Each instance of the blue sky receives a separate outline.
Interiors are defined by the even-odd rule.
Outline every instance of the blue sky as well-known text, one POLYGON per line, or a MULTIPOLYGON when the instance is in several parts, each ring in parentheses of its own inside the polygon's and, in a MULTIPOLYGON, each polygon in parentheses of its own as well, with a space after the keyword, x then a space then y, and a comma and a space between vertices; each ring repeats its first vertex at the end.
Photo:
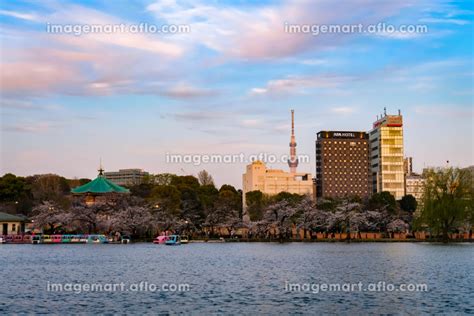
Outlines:
MULTIPOLYGON (((314 173, 314 141, 318 130, 368 130, 385 106, 389 114, 402 110, 405 124, 405 154, 414 158, 415 169, 419 171, 425 166, 443 166, 448 159, 453 166, 473 165, 473 20, 474 6, 472 1, 391 1, 366 0, 342 1, 337 10, 332 1, 165 1, 4 1, 0 6, 1 50, 1 173, 12 172, 19 175, 55 173, 68 177, 95 177, 100 157, 106 170, 138 167, 154 173, 194 174, 205 168, 213 175, 218 185, 228 183, 240 187, 245 164, 166 164, 166 153, 183 154, 287 154, 290 134, 290 109, 295 109, 297 152, 311 156, 311 162, 299 166, 300 171, 314 173), (189 24, 191 32, 183 34, 52 34, 46 32, 46 24, 137 24, 142 22, 156 25, 171 24, 189 24), (406 34, 389 32, 321 35, 284 33, 284 22, 296 24, 354 24, 427 25, 428 33, 406 34)), ((284 163, 275 163, 270 167, 288 169, 284 163)))

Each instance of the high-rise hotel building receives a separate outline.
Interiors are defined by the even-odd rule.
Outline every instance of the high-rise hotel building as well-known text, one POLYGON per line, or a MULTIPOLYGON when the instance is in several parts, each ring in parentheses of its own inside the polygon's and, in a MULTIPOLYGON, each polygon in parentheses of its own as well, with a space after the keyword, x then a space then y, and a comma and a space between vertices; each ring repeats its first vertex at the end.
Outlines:
POLYGON ((386 112, 373 124, 373 128, 369 134, 371 153, 372 184, 374 192, 388 191, 398 200, 404 196, 405 192, 404 148, 403 137, 403 120, 399 110, 399 115, 387 115, 386 112))
POLYGON ((362 197, 370 196, 372 192, 372 182, 370 166, 370 155, 368 134, 364 132, 332 131, 321 131, 317 134, 316 147, 316 193, 317 197, 340 197, 356 195, 362 197))

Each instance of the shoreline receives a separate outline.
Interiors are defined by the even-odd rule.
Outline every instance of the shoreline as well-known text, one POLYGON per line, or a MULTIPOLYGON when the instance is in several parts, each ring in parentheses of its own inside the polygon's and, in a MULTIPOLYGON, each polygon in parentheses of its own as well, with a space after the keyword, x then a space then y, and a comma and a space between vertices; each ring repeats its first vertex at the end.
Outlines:
MULTIPOLYGON (((283 244, 290 243, 344 243, 348 244, 353 243, 420 243, 443 244, 447 245, 451 244, 468 243, 474 243, 474 240, 452 240, 444 243, 442 240, 417 240, 413 239, 401 240, 381 239, 375 240, 333 240, 327 239, 321 240, 273 240, 264 239, 244 240, 203 240, 197 239, 199 240, 190 240, 189 243, 200 244, 204 243, 209 244, 238 243, 279 243, 283 244)), ((86 243, 41 243, 37 244, 16 242, 14 243, 4 243, 0 245, 74 245, 91 245, 86 243)), ((142 240, 138 240, 128 243, 131 244, 135 244, 142 243, 153 244, 153 241, 142 240)), ((102 243, 99 245, 128 245, 125 244, 114 242, 109 243, 102 243)))

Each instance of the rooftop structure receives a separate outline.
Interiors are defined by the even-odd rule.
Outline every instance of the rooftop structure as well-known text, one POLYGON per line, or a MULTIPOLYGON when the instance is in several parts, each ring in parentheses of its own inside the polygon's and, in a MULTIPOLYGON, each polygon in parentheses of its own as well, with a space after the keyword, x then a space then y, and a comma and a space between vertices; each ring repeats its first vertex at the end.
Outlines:
POLYGON ((18 216, 2 212, 0 212, 0 234, 3 235, 11 235, 23 233, 25 229, 25 223, 26 219, 23 217, 18 216))
POLYGON ((148 176, 150 174, 140 169, 135 169, 119 169, 119 171, 105 172, 104 177, 109 180, 118 185, 126 186, 130 186, 137 185, 143 182, 144 177, 148 176))
POLYGON ((72 189, 71 192, 76 195, 85 195, 86 197, 85 203, 89 205, 93 204, 97 202, 97 197, 103 195, 116 193, 121 194, 125 194, 130 192, 129 190, 116 184, 109 180, 104 177, 104 171, 101 166, 97 178, 81 186, 72 189))

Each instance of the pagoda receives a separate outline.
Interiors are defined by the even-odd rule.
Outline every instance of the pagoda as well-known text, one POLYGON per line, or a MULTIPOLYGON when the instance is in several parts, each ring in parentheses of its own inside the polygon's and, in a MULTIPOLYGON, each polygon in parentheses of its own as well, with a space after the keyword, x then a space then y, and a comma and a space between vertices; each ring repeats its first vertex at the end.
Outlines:
POLYGON ((118 194, 127 194, 131 192, 129 190, 112 182, 104 177, 104 171, 101 165, 98 171, 99 171, 97 178, 81 186, 76 187, 71 190, 72 194, 76 196, 84 196, 85 201, 86 205, 92 205, 98 203, 103 203, 113 199, 118 194))

